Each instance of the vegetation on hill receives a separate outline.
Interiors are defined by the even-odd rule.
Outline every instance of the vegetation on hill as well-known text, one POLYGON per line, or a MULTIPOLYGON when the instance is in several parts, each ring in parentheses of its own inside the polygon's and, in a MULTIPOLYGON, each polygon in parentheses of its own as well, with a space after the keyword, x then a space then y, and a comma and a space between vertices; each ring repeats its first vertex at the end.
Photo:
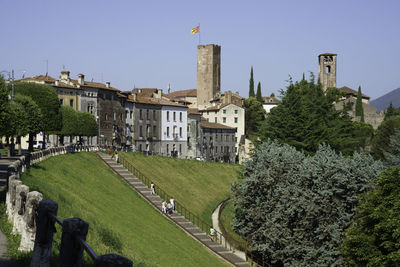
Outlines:
POLYGON ((400 252, 399 248, 400 242, 400 208, 400 167, 396 167, 383 172, 376 181, 377 187, 373 190, 363 195, 360 199, 360 204, 356 214, 355 219, 352 225, 346 232, 342 249, 347 261, 348 266, 398 266, 400 261, 400 252))
POLYGON ((185 206, 189 210, 197 215, 204 221, 211 224, 211 216, 218 204, 229 197, 231 192, 230 187, 231 183, 237 180, 240 175, 240 166, 231 164, 210 162, 154 156, 148 156, 138 153, 122 153, 127 156, 135 167, 147 177, 153 181, 155 185, 161 188, 185 206))
POLYGON ((372 145, 372 149, 371 151, 375 158, 378 159, 384 160, 384 152, 389 150, 390 140, 390 139, 395 133, 395 131, 400 129, 400 116, 391 116, 384 120, 375 132, 375 135, 373 139, 372 145))
MULTIPOLYGON (((59 203, 58 216, 62 219, 79 217, 89 223, 89 230, 87 241, 98 254, 115 253, 128 257, 136 263, 152 266, 224 266, 224 262, 208 251, 152 207, 118 176, 109 169, 94 153, 82 153, 76 154, 68 154, 50 158, 32 167, 22 175, 22 181, 33 190, 38 190, 44 194, 45 198, 54 200, 59 203)), ((56 243, 60 243, 61 232, 58 227, 56 243)))
POLYGON ((249 246, 255 251, 263 255, 264 259, 274 264, 288 266, 333 266, 344 265, 339 248, 341 241, 341 235, 348 226, 355 212, 357 204, 357 195, 372 188, 373 180, 383 168, 382 162, 375 162, 371 156, 363 153, 354 153, 353 157, 345 157, 337 153, 328 146, 321 144, 314 156, 308 156, 292 147, 286 144, 280 144, 276 141, 268 141, 260 146, 254 153, 252 159, 245 164, 242 183, 233 186, 233 192, 235 208, 234 230, 249 241, 249 246))
POLYGON ((356 150, 365 144, 365 139, 369 138, 369 133, 362 138, 354 136, 356 127, 349 116, 346 111, 337 111, 333 105, 334 101, 338 100, 341 94, 337 89, 331 88, 324 92, 321 88, 321 84, 315 84, 314 77, 312 74, 309 82, 304 79, 299 82, 294 83, 291 81, 286 91, 281 90, 282 98, 282 103, 273 109, 271 111, 267 118, 261 125, 259 134, 263 142, 269 139, 277 139, 279 142, 286 143, 310 154, 315 153, 321 143, 329 144, 332 148, 345 154, 350 155, 356 150))

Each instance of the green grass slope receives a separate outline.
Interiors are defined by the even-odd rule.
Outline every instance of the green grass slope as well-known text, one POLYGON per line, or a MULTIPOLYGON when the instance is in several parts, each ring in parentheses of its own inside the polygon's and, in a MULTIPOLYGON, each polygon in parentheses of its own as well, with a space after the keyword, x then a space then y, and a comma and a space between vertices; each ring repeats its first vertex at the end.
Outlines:
MULTIPOLYGON (((225 266, 226 264, 164 217, 146 202, 132 189, 115 174, 93 153, 78 153, 53 157, 34 166, 27 172, 22 175, 22 181, 32 189, 40 190, 46 197, 59 203, 58 216, 62 219, 74 217, 79 217, 89 223, 89 232, 87 241, 98 254, 115 253, 120 254, 131 259, 136 263, 147 266, 225 266)), ((60 236, 60 230, 57 231, 58 239, 60 236)))
POLYGON ((204 221, 211 224, 211 217, 212 213, 218 204, 230 196, 231 192, 230 186, 232 182, 237 180, 241 170, 239 165, 235 165, 223 163, 205 162, 193 160, 172 158, 156 156, 148 156, 138 153, 133 153, 123 153, 132 163, 135 167, 158 186, 163 189, 192 212, 199 216, 204 221))

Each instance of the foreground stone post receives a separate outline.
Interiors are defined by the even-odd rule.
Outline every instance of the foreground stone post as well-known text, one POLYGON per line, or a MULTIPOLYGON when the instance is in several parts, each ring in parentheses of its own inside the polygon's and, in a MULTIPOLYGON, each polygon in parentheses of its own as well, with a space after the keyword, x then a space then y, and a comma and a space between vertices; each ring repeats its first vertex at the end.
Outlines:
POLYGON ((131 267, 133 266, 133 262, 130 260, 126 258, 119 255, 113 254, 107 254, 99 257, 96 262, 96 267, 131 267))
POLYGON ((8 216, 8 220, 11 222, 12 221, 12 217, 14 213, 13 200, 13 195, 15 198, 15 194, 12 194, 12 190, 15 190, 14 183, 17 179, 17 175, 13 175, 8 178, 8 189, 6 195, 6 204, 7 208, 6 212, 8 216))
POLYGON ((26 211, 23 219, 24 221, 24 227, 21 232, 21 241, 18 250, 25 252, 32 251, 34 247, 35 238, 36 230, 36 221, 35 221, 38 210, 39 204, 42 199, 42 194, 36 191, 32 191, 27 194, 26 207, 26 211))
POLYGON ((58 204, 51 200, 44 200, 39 203, 38 213, 36 219, 36 234, 35 238, 34 249, 30 266, 33 267, 50 267, 51 250, 53 241, 53 237, 55 230, 55 220, 50 216, 53 215, 57 216, 58 204))
POLYGON ((89 224, 79 218, 71 218, 63 221, 62 231, 62 235, 60 248, 60 252, 58 266, 63 267, 77 267, 82 266, 83 248, 81 244, 78 240, 79 237, 85 241, 88 232, 89 224))
POLYGON ((24 227, 24 224, 23 217, 25 213, 27 194, 29 193, 29 187, 25 185, 21 184, 20 184, 16 186, 15 195, 14 217, 13 220, 13 228, 12 233, 14 234, 18 233, 19 235, 24 227))

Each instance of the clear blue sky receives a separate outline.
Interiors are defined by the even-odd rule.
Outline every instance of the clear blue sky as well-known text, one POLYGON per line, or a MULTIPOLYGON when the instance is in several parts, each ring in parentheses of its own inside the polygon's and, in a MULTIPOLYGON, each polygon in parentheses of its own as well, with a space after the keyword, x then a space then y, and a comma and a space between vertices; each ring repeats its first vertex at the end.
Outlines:
POLYGON ((247 98, 250 68, 254 67, 255 82, 261 81, 263 96, 286 87, 289 74, 296 80, 300 79, 304 71, 318 73, 317 54, 328 52, 338 54, 337 82, 339 87, 346 85, 355 89, 361 84, 363 92, 373 99, 400 86, 400 0, 371 1, 367 0, 326 1, 322 0, 288 1, 208 1, 172 1, 110 1, 99 0, 71 1, 29 1, 3 0, 0 4, 1 42, 0 71, 14 69, 18 79, 26 71, 25 77, 46 73, 46 60, 48 60, 49 74, 57 79, 64 64, 75 80, 78 73, 85 73, 85 80, 107 81, 121 90, 129 90, 135 87, 156 87, 165 90, 170 83, 172 90, 196 88, 196 58, 198 35, 190 35, 190 29, 201 23, 201 44, 215 43, 222 46, 221 55, 221 89, 236 91, 247 98))

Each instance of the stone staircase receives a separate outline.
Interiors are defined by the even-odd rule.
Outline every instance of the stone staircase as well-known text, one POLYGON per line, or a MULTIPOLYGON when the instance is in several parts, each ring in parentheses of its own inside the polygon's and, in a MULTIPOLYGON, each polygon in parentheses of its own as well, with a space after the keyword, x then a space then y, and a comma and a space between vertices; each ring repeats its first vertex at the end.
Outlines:
POLYGON ((122 178, 150 204, 161 213, 168 218, 183 230, 190 236, 216 254, 230 263, 235 266, 249 266, 251 265, 221 245, 214 241, 204 232, 202 230, 176 211, 171 215, 164 214, 161 210, 162 199, 157 195, 152 195, 150 188, 149 188, 130 172, 120 164, 116 163, 110 156, 103 153, 96 153, 112 170, 122 178))

